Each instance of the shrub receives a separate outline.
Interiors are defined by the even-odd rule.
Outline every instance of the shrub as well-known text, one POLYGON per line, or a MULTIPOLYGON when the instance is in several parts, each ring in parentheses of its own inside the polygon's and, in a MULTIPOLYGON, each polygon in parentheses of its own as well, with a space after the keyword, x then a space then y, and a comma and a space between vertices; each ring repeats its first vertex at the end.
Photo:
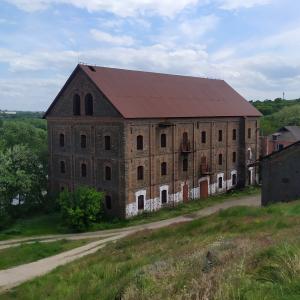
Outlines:
POLYGON ((101 192, 97 192, 94 188, 84 187, 79 187, 73 192, 64 191, 60 193, 58 201, 62 215, 63 220, 70 229, 77 231, 83 231, 89 228, 91 224, 95 222, 99 219, 103 212, 103 202, 104 194, 101 192))

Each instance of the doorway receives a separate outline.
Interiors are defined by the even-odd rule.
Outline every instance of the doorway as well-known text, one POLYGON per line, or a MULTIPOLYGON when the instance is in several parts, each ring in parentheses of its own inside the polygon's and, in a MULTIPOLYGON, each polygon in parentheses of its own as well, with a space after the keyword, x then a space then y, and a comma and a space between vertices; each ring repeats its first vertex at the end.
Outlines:
POLYGON ((207 198, 208 196, 208 181, 206 180, 202 181, 200 183, 200 196, 201 200, 203 198, 207 198))
POLYGON ((183 187, 183 202, 188 202, 189 198, 189 188, 188 184, 185 184, 183 187))

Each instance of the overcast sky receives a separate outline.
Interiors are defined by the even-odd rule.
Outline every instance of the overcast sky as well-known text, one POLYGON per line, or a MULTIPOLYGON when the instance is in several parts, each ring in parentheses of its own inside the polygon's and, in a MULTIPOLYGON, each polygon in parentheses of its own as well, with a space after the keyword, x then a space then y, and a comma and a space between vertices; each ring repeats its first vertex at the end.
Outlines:
POLYGON ((284 90, 288 99, 300 98, 300 1, 290 0, 0 0, 0 109, 23 110, 46 110, 78 62, 82 62, 97 65, 224 79, 247 99, 261 99, 281 97, 284 90))

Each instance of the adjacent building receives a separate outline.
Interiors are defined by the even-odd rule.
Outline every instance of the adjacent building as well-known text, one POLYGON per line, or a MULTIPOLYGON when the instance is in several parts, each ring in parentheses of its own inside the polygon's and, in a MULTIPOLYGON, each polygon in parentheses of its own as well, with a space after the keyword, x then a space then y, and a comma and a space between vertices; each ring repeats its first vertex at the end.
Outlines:
POLYGON ((254 184, 257 177, 257 168, 247 166, 257 160, 259 153, 259 112, 224 81, 219 80, 99 67, 79 64, 45 114, 48 123, 49 157, 49 188, 53 194, 65 189, 73 190, 80 185, 92 186, 105 193, 105 206, 108 214, 124 218, 136 215, 141 212, 157 210, 165 206, 171 206, 197 198, 204 198, 211 194, 224 192, 234 187, 254 184))
POLYGON ((278 202, 285 202, 300 199, 300 187, 299 183, 300 175, 300 143, 299 141, 287 147, 262 158, 260 161, 262 184, 262 205, 266 205, 278 202))

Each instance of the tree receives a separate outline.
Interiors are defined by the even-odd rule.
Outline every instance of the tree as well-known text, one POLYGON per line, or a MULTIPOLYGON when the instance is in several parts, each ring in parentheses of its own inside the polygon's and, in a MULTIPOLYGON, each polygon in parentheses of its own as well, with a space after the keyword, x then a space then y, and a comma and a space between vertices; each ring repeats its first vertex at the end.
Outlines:
POLYGON ((89 228, 92 223, 98 220, 100 216, 103 211, 103 203, 104 193, 98 192, 93 188, 85 187, 79 187, 73 192, 64 191, 60 193, 58 201, 62 215, 63 220, 68 226, 70 228, 76 231, 83 231, 89 228))

